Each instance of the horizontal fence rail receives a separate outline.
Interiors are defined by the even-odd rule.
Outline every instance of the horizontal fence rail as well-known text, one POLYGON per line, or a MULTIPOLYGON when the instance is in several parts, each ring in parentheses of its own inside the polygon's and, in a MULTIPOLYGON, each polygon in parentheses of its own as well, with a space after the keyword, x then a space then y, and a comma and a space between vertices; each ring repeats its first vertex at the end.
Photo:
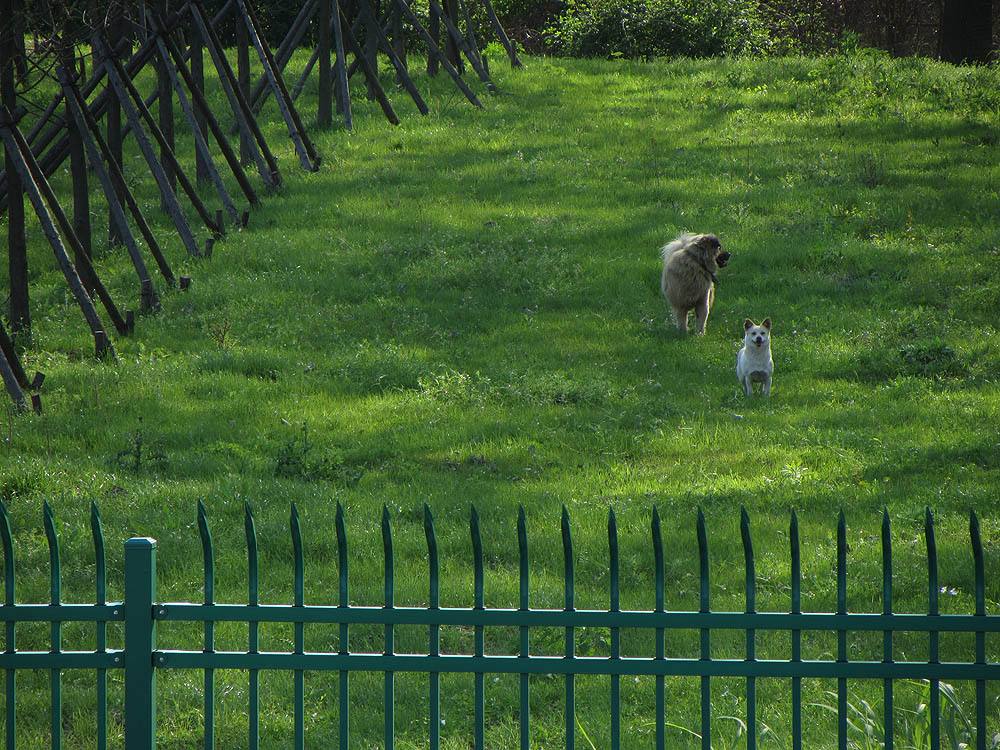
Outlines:
POLYGON ((428 674, 428 744, 434 750, 440 747, 441 674, 460 673, 474 676, 473 746, 485 748, 485 674, 518 675, 520 747, 527 750, 530 736, 529 675, 558 675, 565 681, 565 748, 573 750, 576 740, 576 676, 596 675, 610 678, 609 728, 612 748, 621 747, 621 676, 655 677, 655 748, 666 748, 665 677, 700 677, 702 748, 712 748, 711 678, 744 678, 746 686, 746 745, 755 750, 759 733, 756 690, 758 678, 791 679, 792 748, 803 748, 802 678, 836 679, 837 747, 848 748, 848 680, 864 679, 883 682, 883 747, 894 747, 894 680, 929 681, 929 748, 938 749, 942 741, 941 680, 967 680, 975 683, 975 748, 987 750, 987 683, 1000 680, 1000 665, 986 659, 986 635, 1000 633, 1000 616, 986 614, 984 555, 978 519, 970 512, 970 535, 975 585, 973 614, 940 614, 934 519, 929 509, 925 518, 928 612, 918 614, 893 612, 890 516, 882 514, 882 613, 847 612, 847 534, 844 513, 837 520, 836 613, 802 612, 798 520, 793 511, 789 530, 791 569, 789 612, 759 612, 756 608, 755 561, 748 514, 743 509, 740 525, 745 567, 745 611, 711 611, 706 522, 699 508, 696 529, 699 558, 699 611, 665 610, 664 554, 659 513, 653 508, 651 525, 654 565, 653 610, 621 610, 617 523, 613 510, 608 515, 609 608, 603 611, 575 608, 574 556, 569 514, 562 509, 564 604, 562 609, 531 609, 527 524, 523 507, 518 514, 519 608, 485 607, 485 567, 478 515, 473 507, 470 518, 474 576, 473 607, 440 607, 440 578, 437 540, 430 508, 424 505, 424 525, 428 554, 428 607, 396 607, 392 529, 388 509, 383 509, 384 598, 381 607, 349 604, 348 545, 343 509, 338 502, 335 521, 338 549, 338 606, 306 605, 302 528, 294 504, 289 519, 293 554, 293 605, 260 604, 258 542, 253 512, 245 505, 248 576, 248 604, 215 602, 214 549, 206 509, 199 500, 197 515, 203 555, 204 603, 157 601, 156 540, 138 537, 125 542, 124 602, 107 602, 104 540, 97 505, 91 504, 91 528, 96 560, 96 588, 94 604, 63 604, 58 540, 51 506, 42 506, 50 563, 50 601, 46 604, 16 603, 14 553, 7 506, 0 502, 5 594, 0 614, 6 636, 0 664, 5 676, 5 747, 16 749, 17 670, 48 670, 52 748, 62 747, 62 673, 69 670, 96 670, 97 748, 105 750, 108 739, 107 670, 125 671, 125 750, 154 750, 156 743, 156 670, 200 669, 204 676, 204 747, 215 747, 216 669, 248 671, 249 748, 260 748, 260 670, 279 670, 293 673, 293 749, 301 750, 305 743, 305 672, 339 672, 339 747, 347 749, 350 736, 350 676, 353 671, 384 674, 384 748, 395 747, 395 673, 428 674), (157 623, 196 622, 205 634, 199 648, 158 649, 157 623), (69 651, 62 648, 62 625, 68 622, 93 623, 96 635, 93 651, 69 651), (897 661, 893 635, 904 632, 927 634, 927 661, 897 661), (961 662, 940 661, 940 633, 973 634, 972 658, 961 662), (577 655, 576 628, 606 628, 610 634, 608 656, 577 655), (351 625, 382 625, 384 650, 378 654, 350 650, 351 625), (49 650, 27 652, 16 647, 16 624, 48 623, 49 650), (848 659, 849 633, 882 633, 881 660, 848 659), (261 651, 259 637, 260 624, 287 624, 293 628, 292 651, 261 651), (802 636, 810 631, 836 634, 836 658, 803 659, 802 636), (562 628, 565 652, 560 656, 532 654, 530 632, 539 628, 562 628), (698 657, 666 657, 665 634, 680 629, 699 632, 698 657), (216 623, 247 623, 247 650, 223 651, 215 648, 216 623), (337 651, 305 651, 305 625, 339 625, 337 651), (473 653, 441 654, 441 627, 462 626, 473 630, 473 653), (425 626, 428 636, 426 653, 398 653, 394 644, 397 626, 425 626), (486 628, 516 628, 520 638, 517 654, 486 654, 486 628), (745 635, 744 658, 712 658, 712 633, 735 631, 745 635), (653 633, 655 656, 622 656, 622 629, 653 633), (758 659, 757 646, 763 633, 788 634, 791 659, 758 659), (108 649, 107 624, 123 623, 124 649, 108 649))

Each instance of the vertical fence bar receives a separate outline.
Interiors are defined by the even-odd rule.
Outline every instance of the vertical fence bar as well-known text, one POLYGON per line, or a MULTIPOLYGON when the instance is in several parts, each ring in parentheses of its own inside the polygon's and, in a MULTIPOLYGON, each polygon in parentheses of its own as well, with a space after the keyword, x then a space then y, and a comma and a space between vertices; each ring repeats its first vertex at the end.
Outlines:
MULTIPOLYGON (((564 557, 565 601, 565 611, 570 612, 575 610, 574 564, 573 550, 568 511, 564 504, 562 510, 561 527, 564 557)), ((565 700, 566 750, 575 750, 575 676, 572 672, 568 672, 565 681, 565 700)), ((574 630, 573 626, 566 626, 565 631, 565 658, 571 660, 575 657, 574 636, 574 630)))
MULTIPOLYGON (((248 559, 248 607, 259 607, 258 545, 255 523, 249 502, 244 503, 244 526, 248 559)), ((259 670, 252 668, 249 672, 249 693, 248 740, 250 750, 259 750, 259 670)), ((259 621, 253 620, 248 623, 248 651, 255 654, 259 652, 259 621)))
MULTIPOLYGON (((618 529, 613 508, 609 508, 608 520, 610 612, 620 612, 618 529)), ((612 750, 620 750, 620 675, 612 674, 610 679, 611 695, 610 717, 611 745, 612 750)), ((610 657, 614 660, 620 659, 620 629, 612 626, 610 636, 610 657)))
MULTIPOLYGON (((429 609, 438 611, 440 604, 439 569, 438 550, 433 519, 429 505, 424 503, 424 528, 428 549, 429 571, 429 609)), ((429 677, 429 734, 430 750, 439 750, 440 744, 440 676, 438 672, 430 672, 429 677)), ((432 623, 429 627, 429 656, 436 656, 440 655, 440 626, 432 623)))
MULTIPOLYGON (((796 514, 793 509, 790 524, 791 576, 791 614, 801 614, 801 566, 798 523, 796 514)), ((792 743, 793 750, 802 750, 802 678, 797 676, 792 678, 792 743)), ((801 630, 791 630, 792 662, 801 662, 801 630)))
MULTIPOLYGON (((890 520, 887 508, 883 512, 883 517, 881 534, 883 563, 883 589, 882 593, 883 605, 882 612, 886 615, 892 615, 892 557, 890 520)), ((883 708, 884 746, 885 750, 893 750, 894 743, 893 700, 893 682, 891 678, 885 678, 883 682, 883 708)), ((893 633, 890 628, 883 632, 883 663, 889 664, 893 662, 893 633)))
POLYGON ((125 750, 153 750, 156 746, 156 692, 152 656, 156 643, 156 624, 152 610, 156 595, 156 540, 149 538, 133 538, 124 543, 125 560, 125 645, 124 658, 125 680, 125 750))
MULTIPOLYGON (((0 534, 2 538, 4 557, 5 605, 13 607, 15 599, 14 555, 7 505, 0 499, 0 534)), ((16 672, 12 667, 5 671, 5 750, 15 750, 16 743, 15 718, 16 692, 16 672)), ((15 622, 9 619, 5 624, 5 653, 12 654, 16 652, 15 633, 15 622)))
MULTIPOLYGON (((387 506, 383 504, 382 527, 385 572, 384 577, 384 606, 387 611, 394 608, 394 577, 393 546, 390 519, 387 506)), ((384 677, 384 718, 385 750, 394 750, 394 672, 386 670, 384 677)), ((394 628, 392 623, 387 622, 384 627, 385 648, 384 653, 388 656, 394 654, 394 628)))
MULTIPOLYGON (((745 578, 746 614, 750 615, 756 613, 755 600, 756 589, 755 582, 755 566, 749 518, 746 508, 741 506, 741 520, 740 524, 745 560, 745 578)), ((749 675, 746 679, 747 713, 747 750, 756 750, 757 727, 756 712, 756 678, 749 675)), ((756 638, 754 629, 748 628, 746 632, 746 662, 756 661, 756 638)))
MULTIPOLYGON (((837 544, 837 614, 847 615, 846 594, 846 554, 847 550, 846 529, 846 520, 842 509, 838 519, 837 544)), ((838 677, 838 708, 837 712, 838 722, 838 750, 847 750, 847 681, 845 677, 838 677)), ((837 662, 847 664, 847 645, 846 630, 837 630, 837 662)))
MULTIPOLYGON (((925 535, 928 558, 928 615, 936 618, 939 614, 939 600, 937 553, 932 511, 927 506, 925 520, 925 535)), ((940 685, 938 679, 930 679, 930 750, 940 750, 940 685)), ((929 651, 928 660, 930 664, 939 664, 939 632, 931 630, 929 634, 929 651)))
MULTIPOLYGON (((970 534, 973 551, 975 574, 975 616, 985 618, 985 591, 984 552, 981 537, 979 521, 974 510, 970 510, 970 534)), ((976 682, 976 736, 977 750, 986 750, 987 745, 986 706, 986 680, 979 678, 976 682)), ((985 651, 985 631, 976 631, 975 638, 976 664, 984 666, 986 662, 985 651)))
MULTIPOLYGON (((199 499, 197 506, 197 520, 203 553, 204 581, 204 605, 209 606, 214 605, 214 559, 212 539, 204 503, 199 499)), ((214 669, 206 668, 204 672, 204 750, 213 750, 215 734, 214 710, 215 696, 215 680, 214 669)), ((206 619, 204 625, 204 652, 209 653, 214 652, 214 620, 206 619)))
MULTIPOLYGON (((50 604, 55 607, 61 603, 61 577, 59 548, 52 509, 47 501, 43 501, 43 521, 49 549, 50 567, 50 604)), ((53 667, 50 671, 50 687, 51 703, 50 707, 51 729, 51 750, 62 750, 62 691, 61 670, 53 667)), ((61 622, 53 620, 50 624, 50 648, 52 653, 58 653, 62 650, 61 641, 61 622)))
MULTIPOLYGON (((294 607, 304 607, 304 557, 300 519, 294 502, 291 507, 290 522, 290 528, 293 546, 294 566, 294 607)), ((294 692, 294 733, 293 744, 294 750, 304 750, 304 670, 294 670, 293 676, 294 692)), ((294 626, 294 651, 298 654, 304 653, 304 622, 296 622, 294 626)))
MULTIPOLYGON (((706 614, 710 612, 708 555, 707 532, 705 518, 701 507, 699 506, 697 520, 697 536, 699 552, 700 596, 700 606, 699 611, 706 614)), ((712 750, 711 743, 710 719, 711 715, 711 691, 710 676, 701 676, 701 718, 702 750, 712 750)), ((704 661, 711 661, 710 650, 710 631, 707 627, 700 630, 701 650, 700 658, 704 661)))
MULTIPOLYGON (((528 549, 526 526, 526 519, 523 505, 519 504, 518 511, 517 530, 519 557, 519 611, 524 612, 529 612, 529 582, 528 549)), ((529 750, 530 721, 529 706, 529 687, 528 674, 524 672, 519 675, 520 687, 520 707, 519 714, 520 750, 529 750)), ((519 658, 529 659, 529 629, 525 624, 519 627, 520 645, 519 658)))
MULTIPOLYGON (((661 523, 657 508, 654 505, 651 525, 654 558, 655 598, 655 611, 663 616, 665 608, 664 556, 662 538, 661 523)), ((656 717, 655 744, 656 750, 665 750, 665 679, 663 675, 656 675, 655 680, 655 709, 656 717)), ((661 660, 665 659, 665 629, 659 626, 655 632, 655 639, 656 659, 661 660)))
MULTIPOLYGON (((342 505, 338 501, 336 510, 335 523, 338 551, 339 607, 345 610, 349 608, 348 566, 348 553, 346 531, 342 505)), ((341 670, 339 674, 339 742, 341 750, 347 750, 349 738, 349 670, 341 670)), ((349 654, 349 624, 343 621, 339 628, 339 654, 344 655, 349 654)))
MULTIPOLYGON (((479 610, 485 609, 484 586, 484 561, 478 514, 473 505, 470 514, 470 529, 473 551, 474 573, 474 609, 479 610)), ((484 673, 478 671, 474 676, 474 745, 477 750, 485 750, 485 690, 484 673)), ((478 657, 484 656, 484 626, 478 623, 474 628, 474 654, 478 657)))
MULTIPOLYGON (((106 587, 106 565, 105 544, 99 512, 96 503, 92 501, 91 508, 91 529, 95 552, 96 604, 103 605, 107 604, 106 587)), ((107 744, 107 670, 100 667, 97 671, 97 750, 106 750, 107 744)), ((96 649, 99 654, 107 651, 107 622, 96 622, 96 649)))

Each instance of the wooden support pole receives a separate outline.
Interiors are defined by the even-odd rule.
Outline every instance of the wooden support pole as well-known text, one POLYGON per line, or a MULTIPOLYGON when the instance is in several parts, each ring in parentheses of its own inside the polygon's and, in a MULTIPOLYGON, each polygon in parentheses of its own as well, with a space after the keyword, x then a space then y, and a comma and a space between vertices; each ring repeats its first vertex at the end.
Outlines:
MULTIPOLYGON (((178 102, 188 122, 196 147, 199 162, 203 162, 203 167, 215 187, 224 207, 234 222, 238 221, 239 215, 219 174, 216 169, 206 141, 201 129, 202 124, 196 117, 189 100, 182 86, 177 72, 171 62, 171 57, 163 40, 159 25, 154 17, 150 15, 149 19, 162 57, 167 62, 165 66, 171 83, 175 91, 178 102)), ((219 233, 222 233, 222 224, 217 219, 215 223, 219 233)))
MULTIPOLYGON (((308 29, 308 25, 318 8, 318 0, 307 0, 303 6, 275 54, 276 63, 279 71, 283 72, 294 51, 298 46, 308 29)), ((258 114, 266 99, 267 93, 271 90, 266 76, 261 76, 248 99, 254 112, 258 114)))
POLYGON ((192 17, 206 47, 209 51, 219 75, 219 80, 228 99, 234 115, 260 174, 266 185, 276 188, 281 182, 280 172, 246 100, 218 39, 199 2, 193 2, 188 4, 192 17))
POLYGON ((115 356, 113 346, 97 313, 64 247, 54 220, 48 209, 35 181, 29 162, 35 162, 34 157, 29 147, 23 150, 16 137, 17 129, 10 112, 4 107, 0 107, 0 135, 12 156, 13 166, 17 171, 39 219, 43 231, 49 241, 59 265, 79 305, 95 339, 95 349, 97 356, 115 356))
MULTIPOLYGON (((134 107, 131 103, 126 105, 126 112, 137 140, 142 138, 141 127, 131 119, 136 112, 145 123, 147 129, 159 145, 161 159, 165 160, 163 164, 165 174, 172 174, 175 178, 174 183, 169 183, 176 202, 175 183, 179 183, 206 227, 215 234, 221 234, 222 230, 202 202, 194 186, 183 171, 167 138, 160 130, 156 121, 144 103, 142 97, 117 60, 111 56, 111 62, 117 74, 117 78, 131 97, 134 107)), ((172 203, 168 200, 167 206, 172 203)))
POLYGON ((268 80, 302 165, 308 171, 318 171, 320 159, 315 151, 289 95, 282 78, 276 67, 273 57, 264 40, 262 30, 251 5, 243 0, 236 0, 247 27, 249 37, 256 49, 265 74, 268 80))
MULTIPOLYGON (((483 67, 478 57, 475 55, 466 42, 457 27, 448 16, 442 12, 436 0, 428 0, 429 4, 437 7, 442 16, 442 20, 449 32, 454 42, 464 53, 481 80, 491 92, 495 93, 496 89, 490 77, 483 67)), ((405 0, 396 0, 400 3, 405 4, 405 0)))
POLYGON ((351 29, 346 23, 346 17, 342 16, 342 27, 345 41, 358 61, 376 100, 380 105, 387 119, 394 125, 398 125, 400 121, 393 109, 378 79, 377 73, 372 67, 364 51, 351 29))
MULTIPOLYGON (((97 122, 85 105, 82 92, 74 87, 69 90, 77 104, 76 109, 83 120, 92 139, 98 147, 107 173, 112 184, 116 182, 123 186, 121 197, 130 212, 158 265, 159 270, 169 285, 173 286, 177 283, 169 264, 164 256, 154 235, 125 181, 119 165, 112 159, 108 145, 102 136, 97 122)), ((121 222, 114 209, 110 209, 117 226, 121 229, 121 222)), ((100 177, 101 170, 95 167, 100 177)), ((109 202, 113 199, 109 194, 108 198, 109 202)), ((128 228, 127 221, 123 227, 128 228)), ((144 276, 140 272, 140 279, 144 276)))
POLYGON ((420 94, 415 84, 409 75, 404 61, 400 59, 395 48, 386 35, 374 14, 368 0, 358 0, 369 27, 375 30, 376 39, 385 52, 397 73, 397 79, 404 87, 411 96, 421 114, 425 115, 429 113, 429 109, 420 94))
POLYGON ((332 125, 333 109, 333 90, 330 61, 331 53, 331 0, 319 0, 318 37, 317 51, 319 63, 318 88, 317 123, 320 128, 327 128, 332 125))
MULTIPOLYGON (((102 152, 97 145, 86 120, 81 105, 82 98, 65 70, 61 68, 60 77, 71 122, 81 135, 82 144, 85 148, 91 165, 106 193, 110 196, 113 192, 111 177, 104 165, 102 152)), ((144 313, 159 307, 159 301, 144 261, 129 226, 123 208, 112 196, 108 201, 112 215, 140 281, 140 308, 144 313)))
MULTIPOLYGON (((204 91, 204 48, 199 36, 195 34, 191 41, 189 50, 190 74, 195 86, 200 90, 204 91)), ((203 155, 201 148, 196 148, 196 178, 199 185, 212 179, 210 168, 211 158, 203 155)), ((203 140, 207 141, 208 135, 208 125, 206 119, 199 109, 195 109, 196 130, 200 133, 203 140)), ((158 45, 163 45, 162 38, 158 34, 156 38, 158 45)), ((165 34, 167 30, 160 26, 160 34, 165 34)), ((171 66, 174 79, 177 75, 176 70, 171 66)))
MULTIPOLYGON (((442 66, 454 80, 456 84, 474 106, 482 107, 481 103, 464 81, 458 72, 445 57, 438 46, 405 1, 406 0, 393 0, 415 29, 428 45, 430 54, 436 56, 442 66)), ((430 0, 432 4, 431 8, 436 7, 440 12, 440 7, 434 0, 430 0)))
MULTIPOLYGON (((79 249, 89 260, 93 259, 91 236, 89 182, 82 136, 74 121, 69 115, 67 102, 67 122, 66 126, 69 143, 73 199, 73 230, 79 241, 79 249)), ((59 55, 61 72, 70 71, 72 75, 76 75, 75 62, 72 49, 60 40, 56 43, 60 46, 59 55)), ((94 290, 89 284, 85 275, 83 279, 89 293, 93 296, 94 290)), ((79 268, 81 261, 78 257, 76 261, 79 268)))
POLYGON ((349 82, 346 70, 346 58, 344 46, 341 20, 342 16, 339 0, 331 0, 332 4, 331 11, 336 58, 334 69, 334 79, 339 102, 338 111, 342 112, 345 119, 345 126, 348 131, 353 130, 353 120, 349 82))
POLYGON ((118 332, 125 335, 131 332, 131 327, 118 309, 110 294, 99 278, 90 258, 85 252, 71 222, 60 204, 56 195, 19 131, 15 128, 10 131, 25 158, 25 164, 32 177, 31 190, 37 191, 48 208, 48 214, 55 219, 57 230, 61 229, 62 233, 74 253, 76 272, 88 294, 95 294, 100 299, 118 332))
POLYGON ((14 402, 16 410, 20 413, 26 409, 27 401, 24 393, 4 352, 0 350, 0 375, 9 394, 14 402))
POLYGON ((27 387, 29 383, 19 358, 14 344, 3 325, 2 321, 0 321, 0 351, 6 359, 17 383, 23 387, 27 387))
MULTIPOLYGON (((22 184, 16 170, 12 168, 15 155, 5 147, 5 170, 8 176, 7 185, 7 235, 9 294, 9 321, 14 335, 30 339, 31 327, 29 296, 27 248, 25 230, 25 216, 22 184)), ((16 53, 13 24, 5 23, 0 30, 0 103, 9 110, 15 109, 17 105, 14 62, 16 53)), ((8 19, 13 17, 15 5, 11 0, 3 0, 2 9, 8 19)))
MULTIPOLYGON (((158 129, 162 136, 157 138, 160 148, 160 160, 172 191, 176 194, 176 182, 179 177, 177 164, 174 158, 175 143, 174 134, 174 112, 172 90, 167 69, 170 61, 164 56, 158 55, 154 57, 157 77, 158 111, 158 129)), ((153 5, 161 16, 165 17, 167 12, 167 0, 153 0, 153 5)), ((162 207, 169 211, 165 198, 162 207)), ((137 101, 142 101, 141 95, 137 101)))
MULTIPOLYGON (((175 64, 175 70, 180 73, 186 84, 198 113, 203 117, 213 135, 218 146, 250 205, 259 205, 261 201, 247 178, 236 152, 232 148, 220 124, 212 112, 203 92, 203 88, 198 85, 184 64, 182 55, 170 34, 165 34, 159 39, 167 48, 175 64)), ((160 29, 164 28, 163 21, 159 21, 160 29)))
POLYGON ((487 16, 498 38, 508 54, 512 68, 524 68, 523 64, 517 55, 515 46, 511 41, 505 31, 496 14, 493 6, 490 0, 480 0, 485 8, 487 16))
POLYGON ((106 45, 99 35, 94 34, 94 47, 103 58, 109 82, 120 102, 132 129, 133 134, 160 190, 161 197, 187 250, 192 256, 200 257, 201 252, 163 169, 159 162, 155 153, 139 122, 139 115, 129 95, 124 82, 120 77, 118 61, 109 56, 106 45))

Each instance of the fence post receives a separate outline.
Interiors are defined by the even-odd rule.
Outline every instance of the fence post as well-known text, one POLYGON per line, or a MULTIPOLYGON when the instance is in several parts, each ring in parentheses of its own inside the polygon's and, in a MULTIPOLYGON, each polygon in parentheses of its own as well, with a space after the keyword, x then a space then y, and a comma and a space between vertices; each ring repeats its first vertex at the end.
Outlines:
POLYGON ((156 595, 156 540, 149 538, 132 538, 124 544, 125 558, 125 640, 124 661, 125 683, 125 750, 154 750, 156 743, 156 702, 153 654, 156 643, 156 625, 153 616, 153 605, 156 595))

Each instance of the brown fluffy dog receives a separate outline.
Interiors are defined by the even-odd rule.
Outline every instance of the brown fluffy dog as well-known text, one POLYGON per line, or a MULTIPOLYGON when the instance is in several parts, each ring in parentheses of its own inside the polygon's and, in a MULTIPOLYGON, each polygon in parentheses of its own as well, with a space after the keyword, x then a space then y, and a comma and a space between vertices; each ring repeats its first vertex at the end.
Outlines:
POLYGON ((713 234, 696 234, 685 233, 662 248, 663 268, 661 283, 662 293, 674 312, 679 331, 688 332, 688 314, 692 309, 695 314, 695 329, 697 334, 704 335, 707 318, 714 299, 715 273, 726 265, 731 256, 729 252, 724 251, 718 238, 713 234))

